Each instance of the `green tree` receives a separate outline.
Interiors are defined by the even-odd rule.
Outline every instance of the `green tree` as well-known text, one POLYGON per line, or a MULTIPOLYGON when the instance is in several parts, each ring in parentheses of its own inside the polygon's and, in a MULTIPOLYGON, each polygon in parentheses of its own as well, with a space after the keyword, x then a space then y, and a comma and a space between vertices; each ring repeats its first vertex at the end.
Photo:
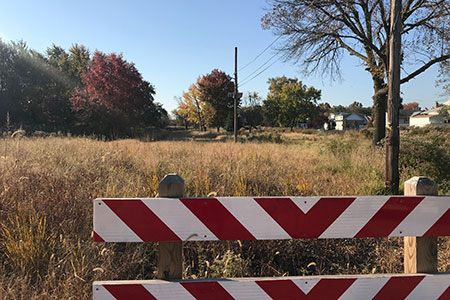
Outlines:
POLYGON ((261 98, 257 92, 250 93, 250 91, 247 96, 244 100, 245 106, 241 107, 240 113, 242 121, 242 125, 247 126, 251 133, 252 128, 255 128, 263 122, 263 109, 261 103, 262 102, 261 98))
POLYGON ((296 78, 288 78, 284 77, 271 78, 268 80, 269 86, 269 93, 265 102, 264 101, 265 111, 270 117, 274 118, 276 125, 290 127, 292 131, 299 120, 305 122, 314 118, 317 111, 317 102, 321 96, 321 91, 316 89, 313 87, 308 87, 296 78))
MULTIPOLYGON (((262 20, 263 28, 272 30, 276 35, 285 37, 283 46, 281 48, 288 58, 301 63, 308 73, 317 72, 330 74, 332 79, 340 75, 340 60, 346 53, 360 59, 365 69, 372 76, 374 93, 373 99, 374 103, 373 112, 375 130, 373 142, 377 142, 385 136, 385 116, 387 96, 388 45, 390 37, 389 0, 362 0, 348 1, 326 0, 319 1, 315 0, 270 0, 271 6, 262 20)), ((411 68, 418 67, 408 71, 407 75, 401 79, 401 83, 406 83, 434 65, 449 61, 450 57, 449 37, 450 27, 450 0, 404 0, 401 16, 402 32, 402 64, 411 68)))

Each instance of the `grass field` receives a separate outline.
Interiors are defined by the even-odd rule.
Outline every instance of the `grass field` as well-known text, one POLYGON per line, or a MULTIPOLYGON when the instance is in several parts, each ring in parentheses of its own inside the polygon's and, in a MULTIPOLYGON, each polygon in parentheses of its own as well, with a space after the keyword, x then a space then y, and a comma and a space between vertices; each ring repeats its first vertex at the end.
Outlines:
MULTIPOLYGON (((0 138, 0 299, 90 299, 92 280, 135 279, 150 279, 154 277, 156 259, 155 244, 105 244, 92 242, 92 199, 99 197, 156 197, 158 184, 165 174, 175 172, 185 179, 186 196, 241 196, 284 195, 297 196, 320 195, 371 195, 384 193, 384 149, 371 147, 370 139, 358 132, 334 133, 273 131, 247 135, 237 144, 231 143, 227 136, 211 133, 182 136, 183 141, 160 141, 146 142, 135 140, 102 141, 86 138, 53 137, 43 138, 0 138)), ((386 239, 322 240, 185 243, 185 278, 361 273, 402 272, 402 239, 386 239)), ((450 194, 450 130, 423 130, 403 133, 402 168, 401 182, 415 175, 427 175, 441 185, 441 193, 450 194)), ((450 242, 446 239, 440 239, 440 271, 450 271, 450 242)))

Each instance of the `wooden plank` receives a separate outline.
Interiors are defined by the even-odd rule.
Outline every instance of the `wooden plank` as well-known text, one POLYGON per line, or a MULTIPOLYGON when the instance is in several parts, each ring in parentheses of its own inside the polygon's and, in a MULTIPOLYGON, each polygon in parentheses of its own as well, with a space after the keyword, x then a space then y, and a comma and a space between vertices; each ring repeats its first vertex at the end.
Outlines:
MULTIPOLYGON (((182 241, 174 241, 164 242, 160 241, 158 246, 159 252, 157 266, 157 279, 181 279, 182 277, 183 264, 182 247, 182 241)), ((178 174, 167 174, 159 184, 159 197, 183 197, 184 193, 184 181, 178 174)))
POLYGON ((266 278, 249 278, 190 280, 170 282, 158 280, 148 281, 104 281, 94 282, 93 289, 94 300, 115 300, 130 299, 130 295, 139 296, 133 299, 171 299, 188 300, 196 299, 200 300, 207 299, 253 299, 258 300, 275 299, 344 300, 354 299, 358 300, 387 299, 430 300, 439 300, 450 299, 450 274, 438 274, 434 275, 424 274, 384 274, 374 275, 294 277, 266 278))
MULTIPOLYGON (((420 237, 413 236, 404 238, 404 273, 437 273, 437 236, 420 237)), ((414 177, 404 183, 405 189, 404 194, 408 196, 425 195, 438 195, 438 189, 437 184, 425 177, 414 177)), ((449 227, 450 223, 447 219, 445 226, 449 227)))
POLYGON ((94 239, 98 241, 115 242, 185 241, 218 240, 261 240, 284 239, 325 238, 350 238, 400 236, 450 236, 450 196, 355 196, 353 197, 257 197, 179 198, 114 199, 95 199, 94 204, 94 239))

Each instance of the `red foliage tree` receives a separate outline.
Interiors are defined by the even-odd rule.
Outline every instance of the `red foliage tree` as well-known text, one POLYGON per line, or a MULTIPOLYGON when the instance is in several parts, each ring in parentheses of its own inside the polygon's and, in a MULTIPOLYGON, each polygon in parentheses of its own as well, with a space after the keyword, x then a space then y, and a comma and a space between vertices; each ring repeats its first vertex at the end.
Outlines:
POLYGON ((91 105, 100 106, 117 113, 134 114, 143 111, 153 104, 154 88, 150 83, 144 80, 133 63, 129 63, 123 59, 122 55, 117 55, 113 53, 108 55, 97 51, 94 55, 87 71, 84 72, 80 75, 85 88, 79 89, 75 89, 74 95, 70 100, 75 111, 85 109, 87 105, 91 105))
POLYGON ((233 95, 234 89, 234 83, 231 79, 231 77, 224 72, 217 69, 213 69, 210 74, 205 75, 198 79, 197 83, 200 95, 200 99, 206 103, 211 112, 206 121, 208 127, 225 127, 227 118, 232 117, 234 101, 233 95))
POLYGON ((410 102, 412 103, 403 104, 403 109, 419 109, 419 103, 417 102, 410 102))

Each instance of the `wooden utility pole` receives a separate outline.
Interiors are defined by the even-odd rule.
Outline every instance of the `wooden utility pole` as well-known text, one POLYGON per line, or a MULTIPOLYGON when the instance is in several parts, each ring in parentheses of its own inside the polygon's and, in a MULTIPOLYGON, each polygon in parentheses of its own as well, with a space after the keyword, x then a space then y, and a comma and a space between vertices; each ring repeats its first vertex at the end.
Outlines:
POLYGON ((238 92, 237 69, 237 47, 235 47, 235 64, 234 83, 235 83, 234 88, 234 142, 237 143, 238 132, 237 111, 238 92))
POLYGON ((389 60, 388 83, 388 97, 386 139, 386 188, 393 194, 398 194, 399 184, 399 173, 398 164, 400 139, 399 136, 399 122, 400 92, 400 80, 401 46, 401 36, 402 22, 401 20, 402 0, 391 0, 390 40, 389 45, 389 60))

